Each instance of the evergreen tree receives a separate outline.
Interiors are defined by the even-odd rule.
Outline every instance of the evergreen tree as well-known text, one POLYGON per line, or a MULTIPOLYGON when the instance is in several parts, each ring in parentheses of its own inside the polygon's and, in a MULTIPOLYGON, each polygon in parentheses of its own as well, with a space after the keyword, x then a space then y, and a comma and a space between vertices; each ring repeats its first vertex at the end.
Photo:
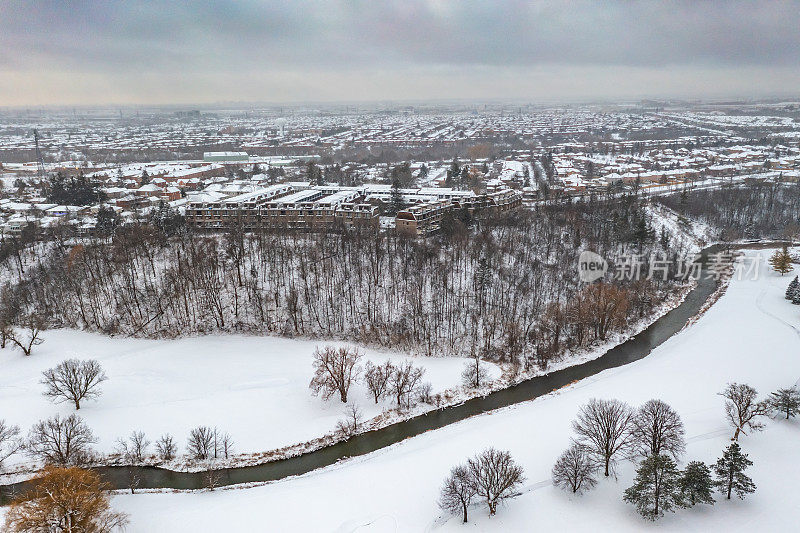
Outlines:
POLYGON ((465 207, 460 209, 455 213, 456 219, 460 221, 465 227, 471 227, 474 221, 472 215, 468 209, 465 207))
POLYGON ((755 492, 756 487, 751 478, 744 474, 745 469, 753 464, 748 458, 747 454, 743 454, 738 442, 734 442, 723 452, 723 455, 716 463, 713 468, 715 476, 714 484, 721 492, 726 494, 727 499, 731 499, 732 492, 735 492, 740 499, 744 499, 745 494, 755 492))
POLYGON ((550 188, 548 184, 546 183, 541 183, 539 187, 539 190, 541 193, 542 198, 546 200, 549 199, 550 193, 550 188))
POLYGON ((710 470, 707 465, 700 461, 691 461, 682 472, 678 484, 682 503, 686 506, 693 506, 698 503, 713 505, 715 501, 712 496, 714 485, 711 476, 710 470))
POLYGON ((308 161, 306 169, 306 180, 310 183, 318 185, 324 185, 324 176, 321 169, 318 167, 314 161, 308 161))
POLYGON ((678 488, 679 472, 674 461, 668 455, 651 455, 644 459, 637 470, 637 474, 633 485, 625 491, 623 499, 627 502, 635 505, 639 513, 646 519, 655 520, 663 515, 665 511, 672 511, 674 507, 681 504, 680 495, 678 488))
POLYGON ((184 217, 176 210, 171 207, 162 200, 159 203, 156 209, 151 210, 148 218, 149 222, 165 236, 171 236, 181 231, 185 226, 186 222, 184 217))
POLYGON ((454 183, 454 179, 452 174, 450 170, 448 169, 444 183, 445 187, 452 187, 454 183))
POLYGON ((285 170, 281 167, 269 167, 267 171, 267 175, 271 183, 277 180, 285 175, 285 170))
POLYGON ((110 207, 101 206, 97 214, 96 221, 96 229, 100 235, 105 235, 112 234, 121 221, 119 215, 110 207))
POLYGON ((393 167, 390 173, 391 182, 398 180, 401 187, 409 187, 413 185, 414 177, 409 162, 404 162, 393 167))
POLYGON ((795 305, 800 305, 800 286, 792 293, 791 303, 795 305))
POLYGON ((454 158, 452 162, 448 173, 450 177, 456 177, 460 175, 461 169, 457 158, 454 158))
POLYGON ((644 244, 653 240, 655 233, 653 229, 648 224, 643 215, 636 220, 632 235, 632 239, 637 245, 639 252, 641 252, 644 244))
POLYGON ((800 412, 800 393, 796 387, 782 389, 770 394, 768 401, 772 408, 785 416, 787 420, 791 417, 797 416, 800 412))
POLYGON ((392 184, 391 191, 390 205, 389 206, 388 213, 391 215, 395 215, 404 208, 403 198, 400 189, 400 182, 396 177, 392 184))
POLYGON ((105 193, 99 188, 99 183, 88 180, 84 175, 68 178, 59 173, 50 181, 48 200, 53 203, 67 205, 74 205, 81 206, 90 205, 105 200, 105 193))
POLYGON ((469 183, 470 179, 469 167, 465 165, 461 170, 459 184, 459 188, 463 189, 467 187, 469 183))
POLYGON ((792 300, 795 292, 800 284, 798 281, 798 276, 796 276, 789 284, 785 293, 785 298, 788 300, 792 300))
POLYGON ((660 242, 661 246, 663 250, 667 251, 669 248, 670 241, 669 236, 664 225, 661 227, 660 242))
POLYGON ((786 273, 791 272, 793 268, 791 263, 792 259, 785 245, 782 249, 777 251, 770 257, 769 262, 773 269, 783 275, 786 273))
POLYGON ((142 173, 140 183, 142 186, 146 185, 150 183, 151 179, 148 173, 145 168, 142 173))

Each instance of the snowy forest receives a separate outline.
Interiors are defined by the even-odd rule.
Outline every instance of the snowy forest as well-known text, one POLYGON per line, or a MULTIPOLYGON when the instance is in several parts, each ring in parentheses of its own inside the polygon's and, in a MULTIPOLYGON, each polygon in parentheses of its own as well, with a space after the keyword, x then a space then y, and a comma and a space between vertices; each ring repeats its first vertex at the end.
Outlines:
POLYGON ((632 196, 610 201, 587 201, 565 206, 545 206, 487 218, 453 217, 439 236, 422 241, 376 232, 341 232, 325 234, 251 233, 236 230, 214 235, 194 233, 168 216, 169 225, 155 219, 141 226, 118 228, 109 238, 89 241, 56 238, 30 261, 10 248, 3 251, 3 268, 14 279, 4 287, 3 324, 38 324, 42 327, 65 326, 106 333, 151 337, 168 337, 211 332, 245 332, 341 339, 429 354, 472 355, 515 364, 544 366, 565 350, 601 340, 651 311, 675 285, 669 281, 624 281, 583 286, 576 277, 577 255, 586 247, 608 258, 621 253, 684 255, 683 244, 673 245, 670 235, 656 235, 642 200, 632 196))
POLYGON ((800 232, 797 215, 800 210, 800 184, 787 185, 770 183, 754 183, 743 187, 701 190, 669 196, 660 197, 656 200, 691 220, 700 220, 719 230, 719 238, 725 240, 751 239, 758 238, 791 238, 800 232))

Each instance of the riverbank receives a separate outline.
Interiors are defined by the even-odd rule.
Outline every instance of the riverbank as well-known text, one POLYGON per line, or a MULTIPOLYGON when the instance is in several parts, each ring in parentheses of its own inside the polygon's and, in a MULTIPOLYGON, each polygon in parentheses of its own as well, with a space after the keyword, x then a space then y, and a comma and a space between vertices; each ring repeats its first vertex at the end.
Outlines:
MULTIPOLYGON (((131 532, 159 529, 203 531, 249 531, 268 525, 270 529, 405 531, 461 531, 460 520, 442 514, 435 504, 439 488, 450 467, 490 445, 508 450, 524 469, 527 479, 520 497, 503 505, 491 520, 477 504, 470 512, 470 526, 515 531, 536 527, 543 530, 596 531, 601 520, 603 529, 634 532, 649 527, 622 498, 622 491, 631 484, 634 473, 631 463, 622 463, 617 479, 603 479, 595 490, 577 498, 552 487, 548 476, 554 460, 569 443, 571 421, 580 406, 591 398, 618 398, 637 406, 651 398, 661 398, 676 409, 686 424, 688 443, 685 460, 715 461, 733 433, 724 420, 724 399, 716 394, 730 381, 747 382, 758 389, 762 398, 773 389, 792 385, 800 375, 800 342, 791 324, 797 324, 797 308, 782 298, 789 275, 782 277, 765 269, 761 281, 732 279, 729 289, 695 324, 667 340, 646 357, 623 367, 611 367, 545 396, 455 423, 329 468, 252 489, 176 494, 118 495, 113 506, 132 514, 131 532), (312 501, 316 512, 303 512, 312 501)), ((718 499, 717 504, 667 514, 657 525, 660 531, 788 531, 800 518, 794 503, 799 496, 792 482, 799 473, 798 422, 770 421, 765 432, 741 437, 741 444, 755 464, 749 471, 759 489, 744 501, 718 499)))
MULTIPOLYGON (((215 479, 216 484, 223 485, 273 480, 304 473, 334 463, 343 458, 368 453, 432 429, 436 429, 471 416, 535 398, 606 369, 622 365, 646 356, 653 348, 681 329, 689 318, 697 312, 716 287, 715 280, 703 277, 680 304, 638 334, 609 350, 599 357, 536 377, 487 395, 471 399, 451 408, 437 410, 376 430, 294 457, 248 467, 221 469, 215 479)), ((141 482, 140 487, 167 487, 185 489, 196 489, 207 485, 207 480, 203 473, 187 473, 152 467, 134 467, 141 482)), ((130 478, 130 469, 125 467, 97 468, 114 487, 127 488, 130 478)))
MULTIPOLYGON (((180 454, 172 461, 162 461, 150 452, 136 467, 154 467, 175 472, 194 472, 255 466, 300 456, 351 439, 335 430, 337 421, 342 418, 344 405, 335 398, 328 401, 311 396, 307 386, 312 372, 312 352, 317 346, 328 344, 343 345, 350 343, 235 335, 214 335, 167 340, 121 338, 71 330, 52 330, 44 333, 45 341, 29 359, 8 349, 0 354, 9 372, 0 378, 0 390, 5 401, 25 407, 3 415, 9 423, 18 425, 25 432, 33 423, 57 413, 65 417, 74 411, 69 404, 54 406, 41 395, 40 373, 67 357, 98 359, 110 378, 102 384, 103 396, 86 404, 76 413, 84 419, 97 437, 95 467, 118 467, 129 466, 116 451, 117 439, 125 438, 133 431, 142 431, 151 442, 168 433, 175 438, 180 454), (192 460, 181 453, 188 430, 199 425, 216 427, 234 439, 234 455, 209 461, 192 460)), ((389 359, 396 363, 407 361, 426 370, 423 382, 431 382, 433 397, 431 403, 417 402, 410 408, 397 409, 390 398, 375 403, 363 383, 354 384, 349 399, 361 408, 364 419, 358 433, 368 433, 497 392, 544 375, 593 360, 641 332, 681 303, 695 284, 691 282, 675 288, 651 315, 629 325, 626 331, 612 335, 606 342, 564 353, 546 368, 511 368, 484 362, 489 378, 485 385, 477 389, 462 387, 460 375, 467 360, 453 357, 422 357, 361 347, 365 359, 379 364, 389 359)), ((31 478, 40 466, 19 454, 0 477, 0 485, 14 484, 31 478)))

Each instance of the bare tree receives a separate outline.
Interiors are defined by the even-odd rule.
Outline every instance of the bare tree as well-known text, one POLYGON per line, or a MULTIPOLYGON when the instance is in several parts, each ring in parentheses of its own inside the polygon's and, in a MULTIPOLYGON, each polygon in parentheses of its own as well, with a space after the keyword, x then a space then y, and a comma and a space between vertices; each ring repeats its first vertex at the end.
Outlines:
MULTIPOLYGON (((229 433, 220 434, 218 438, 220 452, 225 459, 228 459, 233 452, 234 441, 233 440, 229 433)), ((216 449, 215 451, 215 457, 216 455, 216 449)))
POLYGON ((9 341, 13 342, 12 339, 14 335, 13 323, 14 317, 18 311, 18 299, 14 297, 13 291, 8 284, 1 289, 0 294, 0 348, 4 349, 9 341))
POLYGON ((142 431, 136 431, 131 434, 130 439, 131 444, 130 448, 131 456, 138 461, 142 461, 147 455, 150 442, 142 431))
POLYGON ((161 436, 155 444, 159 458, 163 461, 169 461, 176 457, 177 447, 172 436, 167 434, 161 436))
POLYGON ((442 487, 438 503, 440 508, 455 514, 461 512, 465 524, 468 520, 468 508, 477 491, 476 485, 470 469, 464 465, 460 465, 452 468, 442 487))
POLYGON ((0 323, 0 349, 4 349, 9 341, 13 342, 14 334, 13 328, 10 324, 2 322, 4 323, 0 323))
POLYGON ((70 401, 74 403, 76 410, 80 409, 80 400, 95 398, 100 395, 99 384, 107 379, 99 363, 94 360, 81 361, 76 359, 68 359, 53 368, 44 371, 41 383, 47 387, 44 395, 53 398, 55 402, 70 401))
POLYGON ((389 388, 396 400, 398 406, 402 406, 404 398, 406 406, 410 406, 410 402, 411 396, 419 384, 424 374, 424 369, 413 366, 410 361, 406 361, 395 368, 389 380, 389 388))
POLYGON ((336 431, 342 435, 348 438, 358 433, 362 426, 363 422, 363 416, 361 411, 355 403, 348 403, 344 412, 345 418, 338 421, 336 431))
POLYGON ((233 445, 233 441, 231 437, 228 433, 223 433, 215 426, 212 431, 212 444, 213 458, 217 460, 221 456, 227 459, 229 453, 232 453, 233 445))
POLYGON ((597 462, 593 460, 586 448, 574 442, 566 451, 562 453, 552 469, 552 480, 554 485, 570 491, 575 494, 579 494, 594 487, 598 481, 595 476, 597 469, 597 462))
POLYGON ((364 380, 376 403, 386 394, 389 381, 394 370, 392 363, 388 359, 383 365, 374 365, 371 361, 367 361, 365 365, 364 380))
POLYGON ((50 464, 63 465, 78 465, 86 462, 91 454, 90 445, 96 441, 91 431, 81 418, 74 413, 63 419, 58 415, 49 419, 39 422, 33 426, 29 433, 26 445, 26 450, 31 456, 50 464))
POLYGON ((191 429, 187 445, 187 451, 190 456, 195 459, 208 459, 213 455, 214 451, 215 430, 209 427, 202 426, 191 429))
POLYGON ((213 462, 209 464, 209 469, 203 473, 203 483, 205 487, 212 491, 220 485, 222 478, 222 474, 215 466, 213 462))
POLYGON ((768 402, 757 402, 757 390, 746 384, 730 383, 720 395, 726 398, 725 407, 727 419, 736 430, 732 440, 737 441, 740 433, 745 433, 745 429, 759 431, 764 428, 764 424, 760 421, 760 417, 767 416, 771 410, 768 402))
POLYGON ((315 372, 309 386, 315 395, 320 393, 325 400, 338 391, 342 403, 347 403, 347 395, 352 384, 356 379, 360 370, 357 364, 362 355, 356 348, 339 347, 327 346, 321 350, 317 348, 314 353, 314 360, 313 364, 315 372))
POLYGON ((142 478, 140 472, 137 467, 133 466, 127 466, 127 485, 131 492, 131 494, 135 494, 135 490, 140 486, 142 478))
POLYGON ((509 452, 488 448, 467 462, 476 487, 476 493, 485 499, 491 516, 496 513, 498 503, 502 500, 516 496, 516 489, 524 480, 522 468, 515 463, 509 452))
POLYGON ((145 459, 150 442, 142 431, 133 431, 128 440, 122 439, 118 439, 117 444, 118 451, 125 461, 132 463, 140 463, 145 459))
POLYGON ((7 424, 5 420, 0 419, 0 471, 2 471, 2 466, 3 462, 17 452, 23 448, 23 442, 19 437, 20 430, 18 426, 7 424))
POLYGON ((429 382, 424 382, 418 387, 418 391, 417 397, 420 402, 425 403, 430 405, 434 403, 432 391, 432 384, 429 382))
POLYGON ((25 326, 27 333, 26 337, 21 337, 19 333, 13 332, 8 339, 14 343, 26 356, 30 355, 34 346, 40 345, 45 341, 40 336, 43 327, 41 319, 36 315, 33 314, 25 319, 25 326))
POLYGON ((643 456, 668 454, 677 460, 685 451, 684 426, 679 415, 667 403, 653 398, 640 407, 633 419, 631 433, 639 452, 643 456))
POLYGON ((616 457, 619 453, 624 453, 630 450, 632 441, 630 431, 633 415, 631 408, 626 404, 618 400, 605 400, 591 399, 588 404, 581 407, 577 419, 573 423, 573 428, 578 435, 578 442, 586 446, 600 463, 604 464, 604 475, 609 476, 616 457))
MULTIPOLYGON (((480 353, 492 353, 514 365, 520 354, 536 353, 542 367, 571 348, 578 348, 593 341, 593 336, 611 334, 627 324, 621 298, 614 298, 612 286, 588 290, 580 296, 592 312, 578 313, 579 322, 573 322, 575 287, 564 283, 561 269, 571 262, 580 236, 571 231, 617 212, 630 221, 645 217, 641 204, 628 205, 563 206, 569 212, 563 217, 523 212, 495 217, 480 232, 493 233, 493 238, 446 238, 447 247, 377 232, 350 232, 342 239, 338 231, 312 239, 283 232, 254 232, 245 237, 239 223, 228 241, 197 234, 162 245, 172 223, 158 212, 140 231, 118 231, 112 243, 95 241, 70 248, 65 271, 63 254, 41 257, 42 268, 32 271, 25 282, 13 285, 15 317, 33 309, 47 309, 48 319, 68 327, 151 336, 166 331, 198 332, 213 329, 258 328, 266 332, 358 338, 385 345, 401 344, 416 351, 460 354, 472 343, 480 353), (576 238, 562 241, 565 229, 576 238), (548 302, 553 303, 553 317, 548 317, 548 302), (540 269, 543 261, 557 268, 540 269), (460 305, 469 300, 477 305, 460 305)), ((642 299, 623 279, 620 287, 631 292, 628 310, 632 316, 645 316, 671 286, 666 282, 654 291, 655 298, 642 299)), ((619 232, 605 232, 597 243, 601 250, 616 249, 621 242, 619 232)))
POLYGON ((485 385, 488 380, 488 372, 485 366, 476 354, 468 363, 466 363, 461 375, 463 386, 470 388, 479 388, 484 385, 485 385))

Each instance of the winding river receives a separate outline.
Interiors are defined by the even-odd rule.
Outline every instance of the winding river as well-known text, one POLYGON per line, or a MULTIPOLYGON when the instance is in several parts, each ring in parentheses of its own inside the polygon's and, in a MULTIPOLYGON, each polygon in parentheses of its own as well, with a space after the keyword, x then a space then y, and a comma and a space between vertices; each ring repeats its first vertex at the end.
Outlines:
MULTIPOLYGON (((658 319, 643 331, 594 360, 529 379, 514 386, 450 407, 440 409, 376 430, 361 434, 346 441, 290 458, 252 466, 222 469, 217 472, 218 486, 256 482, 271 481, 302 474, 331 465, 345 458, 367 454, 425 432, 443 427, 479 414, 531 400, 560 388, 608 369, 621 366, 641 359, 684 327, 689 319, 698 313, 718 285, 715 280, 703 275, 681 304, 658 319)), ((156 467, 97 467, 96 471, 114 488, 123 489, 128 488, 131 472, 139 478, 139 488, 199 489, 205 486, 207 476, 205 472, 178 472, 156 467)), ((0 487, 0 501, 22 488, 25 482, 0 487)), ((705 263, 707 256, 720 251, 719 244, 703 249, 701 262, 705 263)), ((757 248, 777 245, 773 242, 739 245, 734 248, 757 248)))

